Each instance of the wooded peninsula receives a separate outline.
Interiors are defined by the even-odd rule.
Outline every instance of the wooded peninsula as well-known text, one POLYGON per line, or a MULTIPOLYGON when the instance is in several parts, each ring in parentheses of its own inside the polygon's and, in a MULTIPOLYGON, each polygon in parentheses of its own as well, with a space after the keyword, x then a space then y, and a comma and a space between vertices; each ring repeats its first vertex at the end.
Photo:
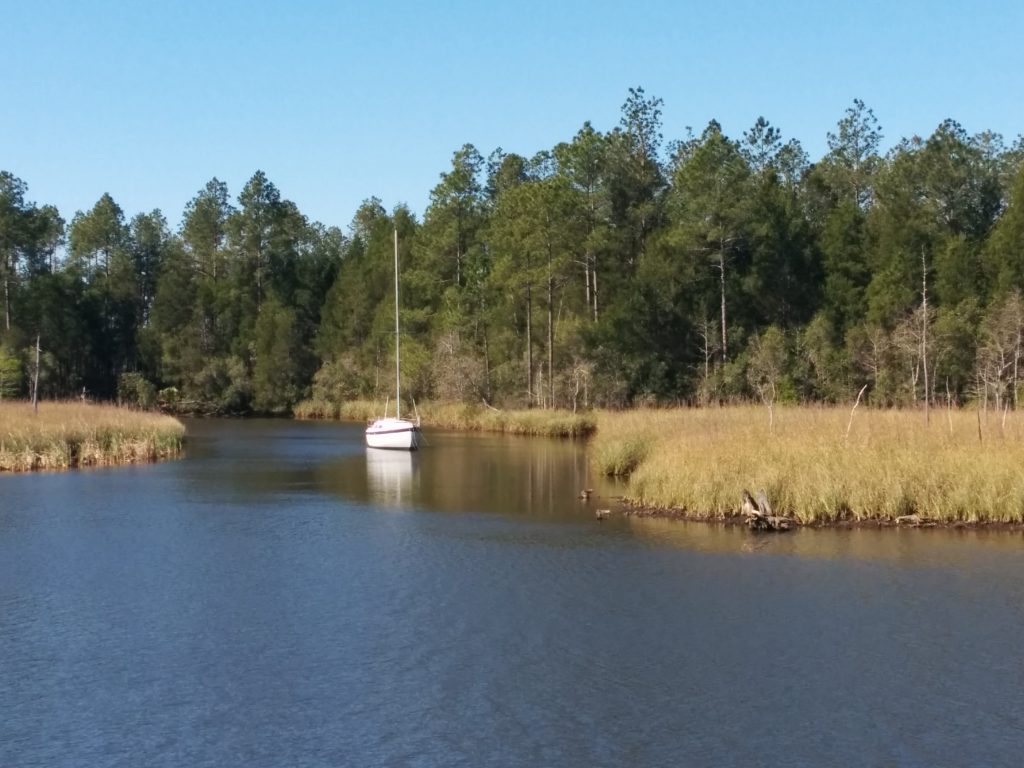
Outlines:
POLYGON ((828 153, 812 162, 800 145, 761 117, 739 137, 726 137, 718 123, 664 138, 660 100, 630 88, 618 125, 603 131, 585 122, 574 137, 528 157, 496 149, 485 156, 469 143, 457 150, 433 190, 421 221, 402 205, 389 212, 372 196, 359 207, 346 229, 310 221, 258 170, 234 199, 225 184, 214 177, 188 202, 176 228, 159 209, 128 216, 108 194, 67 221, 54 206, 30 202, 27 182, 0 171, 0 398, 27 397, 37 366, 40 398, 81 397, 210 414, 290 414, 302 400, 308 410, 361 398, 384 402, 393 369, 392 237, 397 229, 400 244, 403 389, 414 398, 536 409, 745 402, 851 404, 860 392, 865 406, 955 407, 968 402, 999 414, 1018 407, 1024 317, 1024 142, 985 132, 971 136, 953 120, 882 150, 883 130, 869 106, 855 100, 827 137, 828 153))

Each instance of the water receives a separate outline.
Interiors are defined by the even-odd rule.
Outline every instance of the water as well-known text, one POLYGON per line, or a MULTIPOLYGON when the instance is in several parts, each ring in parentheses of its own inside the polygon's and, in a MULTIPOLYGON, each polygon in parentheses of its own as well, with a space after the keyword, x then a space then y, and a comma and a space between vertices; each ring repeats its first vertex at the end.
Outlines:
POLYGON ((598 523, 593 514, 616 490, 590 478, 583 454, 573 444, 486 436, 428 434, 431 446, 417 455, 367 454, 357 426, 271 422, 193 422, 187 459, 149 466, 0 478, 0 766, 828 766, 1019 765, 1024 744, 1024 559, 1020 534, 935 531, 804 531, 758 538, 739 529, 617 517, 598 523), (602 497, 587 503, 575 497, 586 486, 602 497))

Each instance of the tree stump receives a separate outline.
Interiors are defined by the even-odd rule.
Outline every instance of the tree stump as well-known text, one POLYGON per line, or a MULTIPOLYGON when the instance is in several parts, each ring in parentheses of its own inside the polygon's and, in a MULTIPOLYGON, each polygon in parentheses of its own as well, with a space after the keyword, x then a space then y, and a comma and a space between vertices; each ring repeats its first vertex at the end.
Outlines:
POLYGON ((791 518, 775 515, 763 489, 759 491, 756 500, 745 488, 742 492, 742 499, 741 510, 745 517, 747 526, 751 531, 783 532, 791 530, 793 523, 791 518))

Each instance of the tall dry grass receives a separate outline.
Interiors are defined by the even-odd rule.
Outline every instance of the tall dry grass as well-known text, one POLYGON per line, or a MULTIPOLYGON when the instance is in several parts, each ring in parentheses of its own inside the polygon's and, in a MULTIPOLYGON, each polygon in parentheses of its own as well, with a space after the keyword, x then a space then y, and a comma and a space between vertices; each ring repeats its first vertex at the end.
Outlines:
POLYGON ((850 408, 776 407, 773 429, 765 409, 752 406, 684 410, 645 410, 599 413, 597 434, 590 448, 595 468, 603 473, 629 475, 627 498, 639 504, 680 510, 694 517, 725 517, 739 510, 741 490, 764 488, 775 509, 808 525, 842 520, 892 520, 899 516, 917 514, 923 521, 1024 523, 1024 416, 1014 414, 981 416, 975 411, 934 411, 927 427, 921 412, 858 409, 851 418, 850 408))
MULTIPOLYGON (((441 429, 461 431, 483 431, 522 435, 557 437, 585 437, 594 431, 596 424, 593 415, 562 410, 501 410, 473 404, 428 402, 418 405, 418 411, 423 425, 441 429)), ((335 419, 364 420, 383 415, 384 403, 360 400, 346 402, 338 406, 324 401, 308 400, 298 404, 293 412, 298 419, 335 419)), ((414 413, 403 410, 403 416, 413 417, 414 413)), ((387 413, 394 414, 393 403, 387 413)))
MULTIPOLYGON (((368 400, 352 400, 339 403, 317 398, 301 401, 293 409, 294 417, 301 420, 355 420, 362 421, 383 415, 383 404, 368 400)), ((393 405, 389 405, 389 414, 393 415, 394 411, 393 405)))
POLYGON ((111 406, 71 402, 41 402, 38 414, 34 413, 30 404, 22 401, 0 401, 0 471, 25 471, 37 469, 60 469, 78 466, 103 465, 154 461, 180 453, 185 427, 172 417, 111 406))
POLYGON ((421 409, 424 423, 444 429, 463 431, 484 431, 510 434, 568 438, 585 437, 594 431, 597 422, 592 414, 553 409, 496 410, 485 406, 456 403, 427 403, 421 409))

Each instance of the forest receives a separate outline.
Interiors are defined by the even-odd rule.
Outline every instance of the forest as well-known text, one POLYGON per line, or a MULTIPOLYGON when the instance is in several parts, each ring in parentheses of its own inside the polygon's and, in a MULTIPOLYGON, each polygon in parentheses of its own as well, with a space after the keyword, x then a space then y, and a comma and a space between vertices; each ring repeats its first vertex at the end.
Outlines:
POLYGON ((954 120, 945 120, 927 137, 904 137, 883 153, 883 129, 870 107, 855 99, 827 136, 827 153, 816 161, 763 117, 738 137, 726 136, 718 122, 665 139, 659 99, 638 88, 629 89, 619 124, 603 132, 585 121, 574 137, 528 157, 496 149, 485 155, 470 143, 456 150, 432 191, 421 221, 403 204, 388 212, 377 197, 365 199, 346 228, 311 221, 258 170, 235 197, 214 177, 187 204, 176 227, 158 210, 128 215, 108 193, 68 220, 52 205, 32 203, 27 181, 0 170, 0 398, 29 397, 38 372, 39 397, 109 400, 182 412, 288 414, 302 400, 384 399, 393 388, 393 236, 397 230, 400 253, 403 392, 418 400, 485 402, 496 407, 576 408, 749 401, 841 403, 859 396, 875 407, 978 403, 995 409, 1017 408, 1024 371, 1024 141, 986 132, 971 136, 954 120))

